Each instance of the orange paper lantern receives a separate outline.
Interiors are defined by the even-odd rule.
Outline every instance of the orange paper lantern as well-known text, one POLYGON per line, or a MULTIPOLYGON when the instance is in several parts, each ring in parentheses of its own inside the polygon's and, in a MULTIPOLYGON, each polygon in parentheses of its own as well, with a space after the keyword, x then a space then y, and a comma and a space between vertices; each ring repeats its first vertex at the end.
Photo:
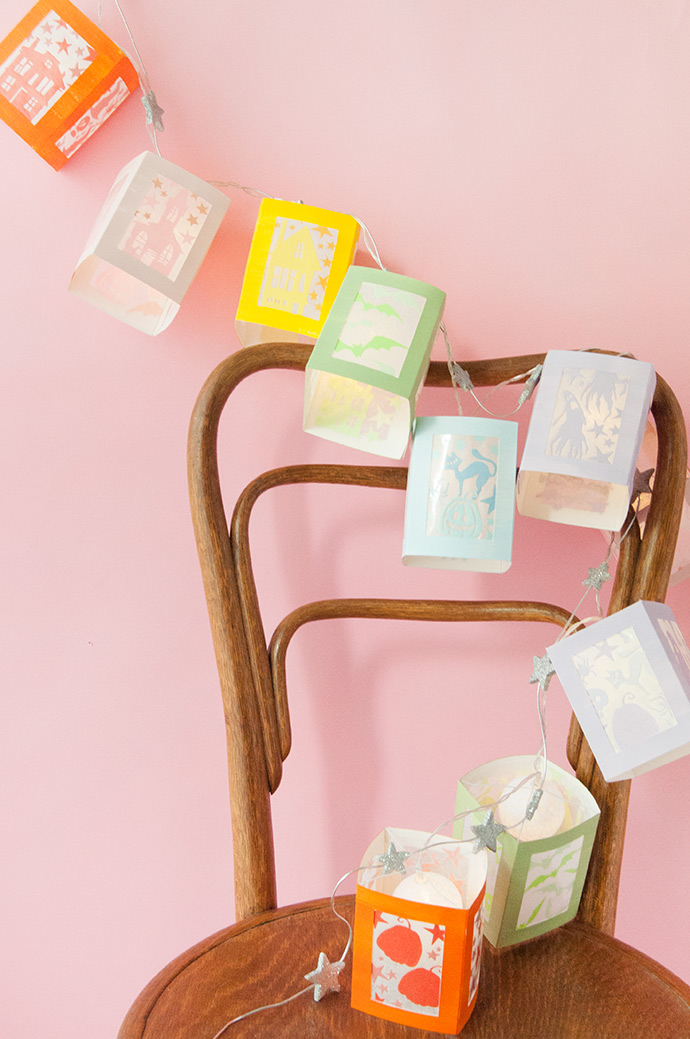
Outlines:
POLYGON ((0 44, 0 117, 55 169, 59 169, 139 85, 137 73, 128 58, 102 31, 67 0, 40 0, 0 44))

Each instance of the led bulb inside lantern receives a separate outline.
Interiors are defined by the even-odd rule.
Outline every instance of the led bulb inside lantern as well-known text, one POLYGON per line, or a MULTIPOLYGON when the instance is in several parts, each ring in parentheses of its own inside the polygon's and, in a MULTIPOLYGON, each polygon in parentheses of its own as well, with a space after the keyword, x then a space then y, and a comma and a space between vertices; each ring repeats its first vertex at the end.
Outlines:
POLYGON ((525 782, 518 790, 516 787, 524 777, 518 777, 501 790, 500 798, 510 795, 495 808, 495 819, 509 830, 521 841, 537 840, 553 836, 559 832, 565 817, 565 800, 558 784, 547 778, 543 787, 543 793, 532 819, 525 818, 527 807, 536 788, 533 782, 525 782))
POLYGON ((437 905, 450 908, 464 908, 462 898, 457 887, 449 878, 434 872, 417 871, 401 881, 392 894, 397 897, 430 905, 437 905))

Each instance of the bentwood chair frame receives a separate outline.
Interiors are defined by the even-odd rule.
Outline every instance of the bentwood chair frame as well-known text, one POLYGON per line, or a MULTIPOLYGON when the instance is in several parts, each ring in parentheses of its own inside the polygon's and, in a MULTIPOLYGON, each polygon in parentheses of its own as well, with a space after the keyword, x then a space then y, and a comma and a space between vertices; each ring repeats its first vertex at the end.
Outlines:
MULTIPOLYGON (((224 509, 217 456, 218 424, 231 392, 248 377, 265 369, 304 370, 311 347, 293 344, 267 344, 234 353, 214 370, 200 393, 190 424, 188 459, 190 498, 225 711, 231 803, 237 923, 198 944, 163 970, 138 997, 122 1027, 119 1039, 211 1039, 227 1020, 266 1003, 279 1002, 295 990, 294 963, 304 954, 307 971, 313 969, 331 911, 329 899, 277 910, 271 805, 292 740, 286 685, 286 650, 298 628, 315 620, 354 617, 439 621, 541 621, 564 625, 570 611, 541 602, 336 599, 307 604, 290 613, 267 641, 261 617, 249 546, 249 522, 254 504, 265 491, 288 483, 327 483, 405 489, 408 470, 402 466, 358 465, 303 465, 274 469, 256 478, 239 496, 230 524, 224 509)), ((690 987, 654 961, 613 939, 630 781, 606 784, 574 715, 567 742, 567 756, 579 780, 592 792, 602 812, 578 919, 550 934, 498 954, 486 946, 478 1004, 463 1033, 469 1039, 676 1039, 690 1035, 690 987)), ((642 536, 631 512, 629 535, 622 541, 609 606, 612 613, 639 599, 662 601, 666 595, 681 514, 687 466, 686 434, 681 409, 669 385, 659 375, 653 405, 659 445, 652 497, 642 536)), ((433 1035, 351 1011, 345 971, 340 995, 315 1003, 304 998, 234 1024, 223 1036, 324 1036, 381 1039, 419 1039, 433 1035)), ((464 363, 475 387, 492 385, 518 377, 545 359, 541 354, 464 363)), ((447 364, 431 361, 425 385, 435 387, 451 386, 447 364)), ((351 916, 353 898, 338 898, 339 911, 351 916)), ((325 952, 336 960, 339 948, 325 952)))

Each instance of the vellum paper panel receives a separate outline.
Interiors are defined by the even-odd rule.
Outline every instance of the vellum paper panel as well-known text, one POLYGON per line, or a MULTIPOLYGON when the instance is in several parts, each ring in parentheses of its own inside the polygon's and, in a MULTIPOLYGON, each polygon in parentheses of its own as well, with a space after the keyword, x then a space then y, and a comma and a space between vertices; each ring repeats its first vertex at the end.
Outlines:
POLYGON ((446 927, 423 919, 412 919, 389 913, 380 912, 375 915, 372 948, 371 999, 383 1004, 415 1013, 438 1017, 440 1005, 440 990, 443 973, 446 927))
POLYGON ((56 146, 69 159, 93 134, 129 95, 130 91, 122 78, 118 77, 114 82, 86 112, 78 117, 75 121, 56 141, 56 146))
POLYGON ((395 378, 399 377, 415 335, 426 303, 425 297, 394 286, 371 282, 363 281, 356 295, 338 339, 331 354, 335 358, 353 362, 368 368, 385 373, 395 378))
POLYGON ((572 659, 613 750, 617 753, 647 739, 650 735, 677 726, 677 720, 633 627, 629 627, 574 655, 572 659))
POLYGON ((440 535, 461 538, 493 540, 499 457, 499 439, 491 436, 435 434, 432 439, 431 461, 426 521, 426 535, 440 535))
POLYGON ((536 852, 531 855, 523 894, 518 915, 517 929, 522 930, 531 926, 550 921, 566 913, 571 902, 579 869, 584 837, 581 835, 574 840, 557 848, 541 852, 536 852))
POLYGON ((320 319, 327 284, 338 238, 338 229, 279 216, 275 220, 258 297, 258 305, 279 310, 316 321, 320 319))
POLYGON ((306 372, 305 387, 305 428, 336 442, 393 458, 400 458, 409 435, 409 405, 406 400, 380 388, 334 374, 312 371, 306 372))
POLYGON ((562 372, 547 437, 546 453, 558 457, 613 464, 620 435, 621 419, 628 395, 629 378, 614 372, 585 368, 565 367, 562 372))
POLYGON ((407 484, 402 562, 406 565, 501 573, 511 565, 515 498, 515 477, 517 446, 517 427, 515 423, 492 419, 448 416, 418 418, 415 427, 407 484))

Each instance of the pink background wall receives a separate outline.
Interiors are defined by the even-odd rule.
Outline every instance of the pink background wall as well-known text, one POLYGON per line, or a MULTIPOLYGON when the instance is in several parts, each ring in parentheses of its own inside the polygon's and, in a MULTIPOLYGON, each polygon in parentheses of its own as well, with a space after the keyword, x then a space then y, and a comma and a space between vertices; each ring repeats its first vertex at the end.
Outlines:
MULTIPOLYGON (((67 294, 66 285, 100 205, 121 166, 148 146, 140 102, 131 99, 58 175, 6 127, 0 126, 3 210, 2 505, 3 752, 0 756, 2 916, 0 1024, 12 1039, 112 1039, 129 1004, 148 978, 179 951, 232 919, 231 852, 220 697, 187 503, 185 451, 188 417, 203 379, 237 344, 232 323, 258 201, 233 190, 226 220, 175 322, 151 340, 67 294)), ((690 418, 690 208, 690 14, 684 0, 467 0, 250 3, 123 3, 165 116, 164 156, 204 178, 238 181, 273 194, 356 214, 370 226, 388 268, 437 284, 448 293, 446 320, 458 359, 560 348, 605 347, 649 359, 672 384, 690 418)), ((275 802, 282 901, 325 895, 384 824, 431 828, 452 813, 456 777, 488 758, 537 750, 530 658, 552 640, 541 631, 425 629, 419 651, 395 625, 382 626, 372 638, 355 622, 302 632, 291 651, 296 745, 275 802)), ((254 528, 259 584, 268 597, 269 623, 299 603, 328 593, 497 597, 522 593, 574 606, 584 575, 606 555, 602 535, 518 519, 513 569, 503 578, 404 570, 399 562, 403 497, 362 491, 349 510, 341 490, 276 492, 258 507, 254 528), (285 535, 293 542, 288 557, 277 555, 285 535), (305 503, 313 510, 307 523, 294 514, 305 503)), ((690 980, 689 826, 685 823, 690 757, 634 781, 617 933, 690 980)), ((243 389, 222 434, 243 456, 227 481, 238 488, 254 472, 292 460, 324 458, 329 449, 300 431, 301 381, 285 374, 243 389), (263 393, 274 402, 268 424, 263 393)), ((557 682, 550 689, 549 726, 553 757, 561 763, 568 711, 557 682)), ((690 638, 690 598, 686 582, 667 598, 690 638)), ((113 3, 105 2, 103 27, 121 46, 130 47, 113 3)), ((24 14, 28 0, 3 0, 2 35, 24 14)), ((452 399, 426 394, 422 411, 453 413, 452 399)))

